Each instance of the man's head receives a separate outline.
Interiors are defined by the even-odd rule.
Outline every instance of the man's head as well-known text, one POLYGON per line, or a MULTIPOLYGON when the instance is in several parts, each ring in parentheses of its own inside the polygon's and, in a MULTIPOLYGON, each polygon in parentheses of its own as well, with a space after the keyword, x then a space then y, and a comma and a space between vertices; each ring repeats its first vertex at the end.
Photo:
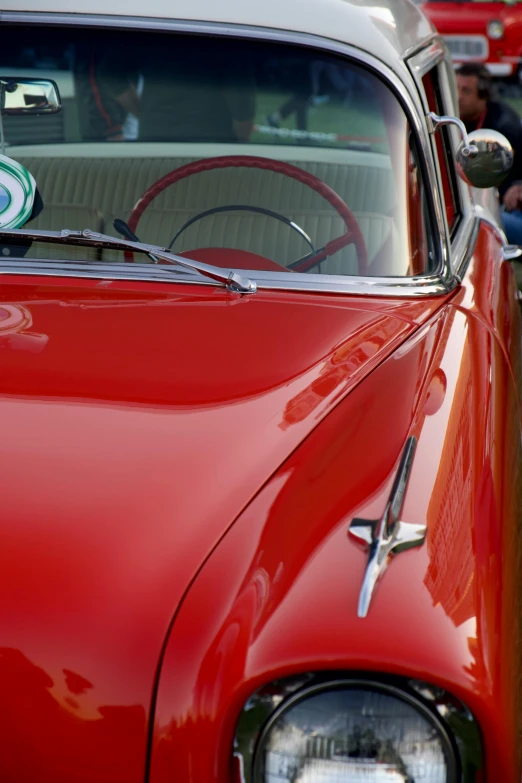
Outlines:
POLYGON ((471 122, 478 119, 486 109, 487 105, 491 98, 492 88, 492 81, 488 70, 482 63, 465 63, 458 68, 457 73, 457 80, 459 107, 460 116, 462 120, 471 122))

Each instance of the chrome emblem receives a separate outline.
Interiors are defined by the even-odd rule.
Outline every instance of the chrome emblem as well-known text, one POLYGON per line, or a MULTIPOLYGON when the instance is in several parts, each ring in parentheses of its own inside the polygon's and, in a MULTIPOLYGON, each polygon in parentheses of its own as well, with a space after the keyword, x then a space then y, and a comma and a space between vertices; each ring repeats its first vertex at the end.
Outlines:
POLYGON ((392 556, 410 548, 420 546, 424 543, 427 527, 404 522, 399 519, 410 474, 417 442, 415 436, 410 436, 406 442, 391 492, 382 517, 378 520, 353 519, 350 525, 349 535, 369 545, 368 561, 358 602, 358 617, 363 618, 367 616, 372 597, 378 581, 384 572, 392 556))

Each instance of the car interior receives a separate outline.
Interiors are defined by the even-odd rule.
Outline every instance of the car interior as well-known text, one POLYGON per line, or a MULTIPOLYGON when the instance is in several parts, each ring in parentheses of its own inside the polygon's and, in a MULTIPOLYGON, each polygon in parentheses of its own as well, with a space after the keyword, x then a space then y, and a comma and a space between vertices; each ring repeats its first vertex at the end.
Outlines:
MULTIPOLYGON (((367 258, 363 265, 354 243, 341 247, 307 271, 330 275, 409 276, 425 269, 412 268, 408 246, 412 240, 408 221, 412 206, 412 158, 405 116, 399 103, 377 79, 353 63, 333 63, 322 55, 267 44, 247 47, 244 41, 235 42, 230 72, 237 73, 242 62, 250 57, 248 77, 225 76, 225 87, 207 75, 219 53, 186 48, 184 58, 194 58, 192 75, 178 76, 179 61, 152 68, 150 33, 141 38, 134 32, 129 43, 105 62, 93 50, 86 32, 55 29, 55 52, 35 41, 23 57, 14 48, 10 61, 3 52, 0 75, 54 79, 60 93, 61 110, 54 115, 3 116, 6 153, 27 168, 35 179, 44 207, 26 226, 39 230, 89 229, 116 236, 114 220, 130 221, 137 202, 161 177, 194 161, 221 156, 253 156, 296 166, 333 190, 348 208, 362 234, 367 258), (206 119, 201 106, 224 94, 231 113, 244 111, 251 101, 253 118, 248 137, 233 138, 212 127, 212 117, 221 110, 216 104, 206 119), (142 62, 132 69, 122 66, 131 43, 134 51, 143 50, 142 62), (112 121, 111 112, 121 121, 117 137, 106 135, 102 120, 112 121), (142 108, 138 118, 128 111, 130 89, 142 108), (298 108, 287 117, 270 110, 293 102, 298 108), (144 103, 148 83, 154 86, 149 104, 144 103), (82 71, 81 51, 91 53, 82 71), (146 122, 156 111, 160 120, 146 122), (178 113, 189 119, 177 124, 178 113)), ((242 250, 273 261, 278 271, 301 271, 291 267, 314 249, 321 248, 347 231, 346 221, 320 191, 280 171, 234 165, 194 173, 159 192, 148 204, 134 231, 141 241, 187 254, 198 248, 226 248, 242 250), (171 246, 172 239, 188 223, 208 210, 209 214, 186 226, 171 246)), ((90 252, 78 247, 61 248, 34 242, 26 258, 63 258, 122 261, 122 252, 104 249, 90 252)), ((120 47, 120 36, 104 31, 111 40, 95 48, 96 52, 120 47)), ((134 260, 150 264, 147 256, 139 254, 134 260)), ((412 208, 420 211, 420 197, 412 208)))

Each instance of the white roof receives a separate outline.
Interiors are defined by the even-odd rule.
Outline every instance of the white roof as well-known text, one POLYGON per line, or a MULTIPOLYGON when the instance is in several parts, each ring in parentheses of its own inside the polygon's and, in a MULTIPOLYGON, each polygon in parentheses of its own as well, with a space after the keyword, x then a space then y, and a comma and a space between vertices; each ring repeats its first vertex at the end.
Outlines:
POLYGON ((0 0, 0 20, 3 12, 45 12, 79 14, 94 14, 192 21, 205 21, 262 27, 316 35, 355 46, 376 55, 396 71, 400 69, 400 57, 434 32, 432 25, 412 0, 145 0, 52 0, 0 0))

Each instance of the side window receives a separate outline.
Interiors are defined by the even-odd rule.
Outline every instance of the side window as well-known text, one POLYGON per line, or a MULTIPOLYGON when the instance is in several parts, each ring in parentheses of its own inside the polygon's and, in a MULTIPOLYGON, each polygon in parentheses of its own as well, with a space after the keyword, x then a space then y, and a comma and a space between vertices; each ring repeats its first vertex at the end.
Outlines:
MULTIPOLYGON (((450 133, 447 126, 441 126, 434 135, 441 177, 445 210, 450 233, 452 237, 459 223, 462 211, 460 202, 456 171, 452 151, 450 133)), ((439 79, 438 70, 436 66, 424 76, 422 80, 428 104, 428 109, 439 115, 446 114, 439 79)))
POLYGON ((418 151, 411 134, 410 135, 408 146, 407 184, 408 200, 408 214, 410 249, 410 267, 409 274, 414 275, 424 274, 434 271, 435 254, 428 228, 430 221, 424 184, 419 164, 418 151))

